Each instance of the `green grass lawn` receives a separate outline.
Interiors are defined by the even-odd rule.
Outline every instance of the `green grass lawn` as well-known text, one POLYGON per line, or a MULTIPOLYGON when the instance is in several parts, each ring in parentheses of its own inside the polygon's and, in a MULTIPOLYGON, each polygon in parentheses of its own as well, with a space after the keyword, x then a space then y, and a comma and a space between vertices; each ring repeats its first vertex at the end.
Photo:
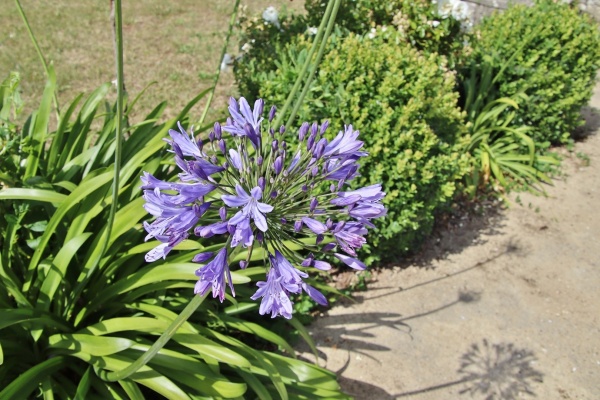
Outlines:
MULTIPOLYGON (((174 116, 191 98, 210 85, 219 59, 234 2, 233 0, 181 0, 173 1, 145 0, 123 1, 125 61, 125 83, 130 96, 134 96, 154 81, 136 107, 133 118, 141 117, 163 100, 169 101, 165 117, 174 116)), ((115 79, 113 35, 110 17, 110 2, 95 0, 22 0, 22 5, 46 59, 54 64, 57 76, 60 105, 67 104, 80 92, 89 92, 101 84, 115 79)), ((22 97, 26 103, 24 115, 37 106, 45 83, 44 71, 13 1, 6 1, 0 9, 0 18, 3 28, 0 34, 0 79, 4 79, 10 71, 19 71, 22 79, 22 97)), ((228 96, 237 94, 233 74, 230 70, 222 74, 210 118, 216 118, 225 106, 228 96)), ((259 14, 268 5, 302 12, 303 1, 275 0, 252 0, 247 2, 247 15, 259 14)), ((228 49, 232 53, 237 53, 238 44, 234 36, 228 49)), ((200 116, 200 106, 192 112, 192 116, 200 116)))

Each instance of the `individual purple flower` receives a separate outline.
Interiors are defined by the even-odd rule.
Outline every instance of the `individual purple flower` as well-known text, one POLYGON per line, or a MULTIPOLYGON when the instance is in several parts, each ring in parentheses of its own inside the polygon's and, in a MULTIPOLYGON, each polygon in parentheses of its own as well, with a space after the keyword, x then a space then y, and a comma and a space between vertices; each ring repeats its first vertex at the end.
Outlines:
POLYGON ((331 204, 340 205, 344 205, 342 206, 353 204, 359 201, 366 202, 375 202, 379 201, 384 198, 385 194, 381 190, 381 184, 376 184, 369 186, 365 187, 355 190, 344 192, 338 192, 338 198, 331 201, 331 204))
POLYGON ((327 306, 328 302, 325 296, 319 291, 313 287, 303 282, 302 287, 303 291, 307 293, 314 301, 323 306, 327 306))
POLYGON ((203 252, 205 253, 200 253, 196 254, 192 260, 192 262, 199 263, 204 263, 204 262, 209 260, 210 259, 214 256, 214 253, 212 252, 203 252))
POLYGON ((327 226, 321 222, 312 218, 306 217, 302 217, 302 221, 310 230, 316 234, 321 234, 327 231, 327 226))
POLYGON ((161 258, 165 259, 168 254, 176 245, 180 243, 188 237, 188 234, 185 232, 176 232, 170 235, 158 235, 154 237, 162 243, 151 250, 145 255, 145 261, 150 262, 156 261, 161 258))
POLYGON ((179 131, 173 129, 169 130, 169 134, 173 140, 166 140, 173 148, 175 152, 175 148, 177 148, 183 156, 192 156, 196 158, 202 158, 206 156, 201 150, 199 144, 202 142, 197 142, 194 138, 193 132, 191 129, 189 135, 179 122, 178 123, 179 131))
POLYGON ((358 156, 362 157, 368 154, 365 152, 357 152, 365 144, 362 141, 356 140, 359 134, 359 131, 354 131, 352 125, 347 125, 343 133, 341 130, 334 140, 333 140, 325 147, 323 155, 329 157, 335 156, 339 158, 346 156, 358 156))
POLYGON ((261 131, 261 123, 263 120, 262 115, 264 106, 264 102, 261 98, 255 102, 253 110, 249 105, 245 98, 241 97, 238 104, 232 96, 229 102, 229 110, 231 117, 227 119, 227 123, 223 126, 223 130, 230 133, 235 136, 247 136, 246 125, 250 125, 254 133, 257 134, 261 131))
POLYGON ((348 213, 351 216, 358 219, 370 219, 382 217, 386 215, 387 211, 383 205, 379 203, 361 203, 356 206, 351 208, 348 213))
POLYGON ((197 270, 195 274, 199 279, 195 286, 194 293, 202 295, 205 295, 208 290, 212 288, 213 298, 219 297, 220 301, 223 302, 225 298, 225 284, 228 283, 233 296, 235 296, 235 293, 229 268, 227 261, 227 249, 223 247, 217 254, 214 259, 203 267, 197 270))
POLYGON ((334 256, 344 263, 350 267, 354 269, 360 270, 364 270, 366 269, 366 265, 358 259, 351 257, 338 253, 334 253, 334 256))
POLYGON ((158 218, 150 224, 146 223, 143 225, 148 233, 145 240, 149 240, 150 238, 165 235, 169 235, 169 232, 185 232, 191 229, 198 221, 202 211, 198 205, 185 205, 183 206, 178 203, 172 201, 172 196, 161 193, 157 187, 154 191, 149 190, 145 191, 144 196, 146 203, 143 207, 150 213, 158 218))
POLYGON ((324 271, 330 270, 332 265, 327 262, 319 260, 315 260, 314 255, 311 253, 301 264, 302 266, 307 267, 313 267, 318 269, 324 271))
POLYGON ((282 284, 289 293, 297 293, 301 292, 301 286, 303 282, 303 278, 308 278, 307 274, 293 267, 293 266, 277 249, 275 252, 275 256, 270 255, 269 258, 271 265, 277 272, 278 276, 282 277, 282 284))
POLYGON ((248 195, 241 185, 237 184, 236 187, 236 191, 237 195, 223 195, 221 198, 226 205, 230 207, 243 207, 243 209, 233 216, 228 222, 232 225, 237 224, 246 218, 251 217, 259 230, 266 232, 268 228, 266 219, 264 214, 273 211, 273 206, 257 201, 262 198, 262 190, 257 186, 251 190, 251 195, 248 195))
POLYGON ((199 237, 208 238, 212 237, 216 235, 224 234, 228 232, 228 225, 227 221, 223 221, 205 226, 198 226, 194 229, 194 233, 199 237))
POLYGON ((262 315, 269 313, 273 319, 279 315, 291 320, 293 310, 291 301, 288 294, 282 284, 283 278, 277 275, 276 270, 272 268, 268 273, 266 282, 261 281, 256 284, 259 288, 255 294, 251 296, 251 300, 256 300, 262 297, 261 303, 259 309, 259 314, 262 315))
POLYGON ((241 170, 242 168, 242 160, 240 155, 239 152, 233 149, 229 149, 230 158, 231 163, 237 170, 241 170))
POLYGON ((344 180, 348 181, 353 179, 357 176, 357 172, 359 167, 355 159, 351 158, 344 160, 339 159, 335 158, 328 161, 324 166, 324 178, 328 180, 336 180, 334 181, 344 180))
POLYGON ((273 166, 274 171, 276 175, 279 175, 281 173, 283 166, 283 160, 282 156, 278 156, 275 160, 273 166))
POLYGON ((367 230, 362 224, 355 222, 342 223, 337 224, 336 228, 334 229, 333 234, 339 247, 348 254, 352 256, 356 256, 356 250, 361 248, 366 243, 366 239, 363 236, 367 234, 367 230))
POLYGON ((231 247, 235 247, 241 243, 245 247, 251 246, 254 240, 254 235, 250 225, 250 218, 246 217, 241 220, 234 225, 229 224, 236 227, 232 237, 231 247))

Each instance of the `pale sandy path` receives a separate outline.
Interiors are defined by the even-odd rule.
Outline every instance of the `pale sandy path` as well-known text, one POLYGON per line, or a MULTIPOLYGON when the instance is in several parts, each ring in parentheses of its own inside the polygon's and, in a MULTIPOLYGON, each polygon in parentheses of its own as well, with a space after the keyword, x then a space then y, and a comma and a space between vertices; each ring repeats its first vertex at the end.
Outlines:
MULTIPOLYGON (((335 306, 309 328, 321 353, 321 365, 339 373, 344 389, 358 399, 484 399, 491 395, 498 399, 522 398, 555 399, 600 399, 600 134, 595 133, 575 146, 575 151, 564 160, 565 179, 548 188, 549 198, 521 195, 523 206, 514 205, 492 219, 470 216, 456 224, 456 229, 444 233, 431 241, 427 254, 438 254, 441 258, 425 257, 424 265, 382 270, 377 274, 368 291, 357 294, 358 303, 335 306), (584 151, 590 158, 590 166, 574 155, 584 151), (482 220, 490 223, 481 229, 482 220)), ((600 95, 596 93, 591 106, 600 109, 600 95)))

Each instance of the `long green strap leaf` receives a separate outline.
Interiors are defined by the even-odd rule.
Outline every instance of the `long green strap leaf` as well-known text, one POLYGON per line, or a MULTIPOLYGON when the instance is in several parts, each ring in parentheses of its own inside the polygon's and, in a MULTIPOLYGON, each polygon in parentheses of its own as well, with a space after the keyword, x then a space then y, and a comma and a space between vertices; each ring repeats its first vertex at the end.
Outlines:
POLYGON ((134 362, 123 368, 113 372, 97 371, 98 376, 102 379, 106 381, 112 382, 127 378, 142 368, 160 351, 179 329, 189 318, 196 309, 201 305, 205 298, 205 296, 194 296, 190 302, 171 324, 169 327, 152 346, 150 349, 134 362))
POLYGON ((58 205, 62 204, 66 200, 68 196, 49 190, 22 188, 8 188, 6 189, 0 190, 0 200, 28 200, 46 202, 58 205))
POLYGON ((45 311, 49 310, 55 293, 59 286, 65 279, 67 268, 73 257, 75 257, 78 250, 92 234, 90 233, 84 233, 68 241, 60 250, 52 262, 51 267, 42 284, 37 302, 37 307, 45 311))
POLYGON ((48 327, 55 327, 68 331, 72 328, 63 321, 58 320, 54 315, 30 308, 20 308, 18 309, 0 309, 0 330, 12 325, 18 324, 24 322, 31 322, 48 327))
POLYGON ((84 334, 56 334, 48 337, 49 348, 71 350, 73 355, 76 356, 80 353, 84 353, 93 356, 105 356, 114 354, 134 346, 135 342, 126 338, 107 336, 99 336, 84 334))
POLYGON ((89 391, 91 384, 91 376, 92 368, 88 366, 88 368, 82 377, 77 387, 76 394, 75 392, 74 400, 86 400, 87 395, 89 391))
POLYGON ((44 379, 68 364, 68 357, 58 356, 56 357, 50 358, 36 365, 28 370, 13 381, 0 392, 0 399, 26 399, 38 386, 44 379))
POLYGON ((23 177, 23 181, 35 176, 37 172, 40 162, 44 152, 44 147, 47 137, 48 126, 49 122, 53 95, 55 91, 56 80, 53 68, 50 65, 49 74, 35 122, 30 132, 29 143, 31 150, 26 162, 26 168, 23 177))
POLYGON ((74 190, 56 211, 48 223, 45 232, 41 237, 38 246, 35 251, 30 262, 27 276, 23 287, 23 291, 28 291, 32 283, 33 273, 36 269, 50 238, 54 233, 57 227, 69 210, 85 197, 112 180, 113 174, 112 167, 104 171, 97 171, 97 174, 90 174, 79 186, 75 191, 74 190))

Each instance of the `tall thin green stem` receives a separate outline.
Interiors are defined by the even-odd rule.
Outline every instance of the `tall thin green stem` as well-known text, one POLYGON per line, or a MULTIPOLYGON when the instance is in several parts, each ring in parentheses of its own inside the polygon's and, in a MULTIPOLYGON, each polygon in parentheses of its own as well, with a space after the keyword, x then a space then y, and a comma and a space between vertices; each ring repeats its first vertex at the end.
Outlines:
POLYGON ((199 125, 203 126, 205 119, 207 115, 213 99, 217 86, 220 77, 221 69, 221 63, 226 53, 237 15, 239 6, 240 0, 236 0, 231 16, 228 29, 225 40, 220 57, 219 62, 216 69, 212 90, 211 90, 202 114, 199 121, 199 125))
POLYGON ((317 35, 315 37, 308 55, 298 76, 290 93, 287 98, 283 107, 277 114, 277 116, 272 125, 273 126, 279 126, 281 123, 284 116, 289 108, 297 93, 311 64, 311 61, 321 40, 326 41, 328 37, 325 37, 325 27, 330 18, 335 2, 340 0, 330 0, 326 9, 323 17, 317 31, 317 35))
MULTIPOLYGON (((327 41, 335 24, 337 12, 341 3, 341 0, 331 0, 330 3, 335 1, 333 9, 328 17, 327 27, 322 42, 321 40, 319 51, 316 58, 312 64, 309 75, 305 83, 302 91, 299 97, 294 104, 294 107, 287 121, 286 126, 290 125, 295 117, 311 85, 315 73, 324 53, 324 51, 327 45, 327 41)), ((324 17, 322 24, 326 18, 324 17)))
POLYGON ((107 249, 111 234, 116 212, 118 205, 118 197, 120 186, 120 176, 122 152, 123 111, 124 93, 124 70, 122 19, 122 13, 121 0, 114 0, 114 6, 115 24, 116 28, 115 35, 115 54, 117 81, 117 97, 115 139, 114 174, 112 189, 112 201, 107 222, 106 237, 102 249, 101 256, 107 249))
POLYGON ((206 297, 197 295, 193 297, 193 298, 179 315, 175 319, 171 324, 148 350, 141 355, 137 360, 122 370, 118 371, 108 372, 104 370, 97 371, 98 376, 103 380, 113 382, 128 378, 130 376, 136 372, 145 365, 162 349, 178 330, 189 318, 202 303, 206 297))
MULTIPOLYGON (((16 7, 23 21, 40 60, 44 69, 47 80, 50 76, 50 73, 47 61, 46 60, 42 53, 37 40, 32 30, 23 8, 22 7, 19 0, 15 0, 16 7)), ((53 100, 56 111, 57 120, 59 119, 60 111, 57 94, 54 90, 53 96, 53 100)))

